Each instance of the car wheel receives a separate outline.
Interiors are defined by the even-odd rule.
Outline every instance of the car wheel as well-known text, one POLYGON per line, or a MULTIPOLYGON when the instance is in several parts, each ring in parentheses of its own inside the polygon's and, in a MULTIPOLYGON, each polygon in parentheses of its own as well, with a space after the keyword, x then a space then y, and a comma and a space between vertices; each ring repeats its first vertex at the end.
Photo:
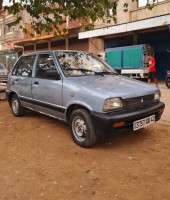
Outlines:
POLYGON ((13 95, 11 101, 11 106, 13 114, 18 117, 25 115, 24 114, 25 109, 24 108, 21 104, 18 97, 16 96, 18 95, 13 95))
POLYGON ((170 78, 167 78, 166 81, 166 85, 170 90, 170 78))
POLYGON ((89 112, 84 109, 78 109, 72 112, 69 122, 69 125, 71 130, 71 134, 73 139, 75 143, 82 147, 89 148, 87 147, 91 147, 96 143, 97 139, 97 135, 96 135, 94 127, 89 112))

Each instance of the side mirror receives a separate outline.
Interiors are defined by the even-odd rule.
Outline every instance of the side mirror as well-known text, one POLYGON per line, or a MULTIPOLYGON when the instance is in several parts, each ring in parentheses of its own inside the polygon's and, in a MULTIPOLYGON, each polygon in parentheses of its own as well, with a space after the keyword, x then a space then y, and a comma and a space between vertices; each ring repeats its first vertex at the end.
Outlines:
POLYGON ((56 80, 60 80, 61 78, 59 74, 56 70, 48 70, 45 72, 45 76, 47 79, 56 80))

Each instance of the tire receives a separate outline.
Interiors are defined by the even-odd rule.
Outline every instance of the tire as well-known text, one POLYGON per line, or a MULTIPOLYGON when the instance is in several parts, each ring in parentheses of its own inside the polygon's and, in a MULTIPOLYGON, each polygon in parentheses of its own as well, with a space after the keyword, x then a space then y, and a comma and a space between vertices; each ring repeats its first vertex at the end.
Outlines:
POLYGON ((95 132, 95 130, 92 122, 91 117, 88 111, 84 109, 78 109, 72 112, 69 122, 69 124, 70 128, 72 137, 75 143, 80 146, 85 148, 92 147, 96 142, 98 137, 97 136, 95 132))
POLYGON ((19 117, 23 116, 25 112, 25 110, 23 106, 21 104, 17 95, 16 94, 12 96, 11 103, 11 108, 14 115, 14 116, 19 117))
POLYGON ((166 80, 166 85, 170 90, 170 78, 169 76, 166 80))

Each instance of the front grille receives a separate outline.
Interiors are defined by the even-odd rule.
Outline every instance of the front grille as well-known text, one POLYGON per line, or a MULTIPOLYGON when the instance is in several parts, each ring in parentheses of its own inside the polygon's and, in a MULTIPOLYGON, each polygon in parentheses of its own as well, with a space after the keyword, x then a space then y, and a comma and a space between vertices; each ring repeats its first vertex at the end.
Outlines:
POLYGON ((154 102, 154 94, 150 95, 149 95, 138 97, 126 99, 123 100, 124 106, 124 108, 133 108, 142 106, 147 105, 154 102))

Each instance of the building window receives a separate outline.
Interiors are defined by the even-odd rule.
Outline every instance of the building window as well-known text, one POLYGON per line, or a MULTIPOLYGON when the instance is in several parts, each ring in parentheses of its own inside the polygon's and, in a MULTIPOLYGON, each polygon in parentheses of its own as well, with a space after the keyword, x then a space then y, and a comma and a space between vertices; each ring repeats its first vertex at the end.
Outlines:
POLYGON ((117 3, 116 3, 112 6, 114 6, 113 9, 110 9, 110 7, 107 11, 107 17, 111 17, 116 15, 117 13, 117 9, 116 11, 117 7, 117 3))
POLYGON ((113 8, 108 8, 107 11, 107 16, 108 18, 116 15, 117 13, 117 0, 112 0, 112 4, 113 8))
POLYGON ((34 50, 34 45, 28 45, 30 46, 25 46, 24 49, 24 51, 29 51, 34 50))
POLYGON ((37 50, 42 49, 48 49, 48 43, 39 43, 41 44, 37 44, 36 47, 37 50))
POLYGON ((57 40, 59 41, 55 41, 51 42, 51 47, 64 46, 65 46, 65 40, 57 40))
POLYGON ((69 38, 69 45, 78 44, 83 43, 87 43, 88 41, 88 39, 78 39, 78 37, 73 37, 75 38, 69 38))
POLYGON ((165 0, 138 0, 138 7, 142 7, 147 5, 148 3, 152 4, 153 3, 158 3, 163 1, 167 1, 165 0))
POLYGON ((13 32, 15 30, 15 26, 13 22, 12 23, 6 24, 5 31, 6 34, 10 32, 13 32))

